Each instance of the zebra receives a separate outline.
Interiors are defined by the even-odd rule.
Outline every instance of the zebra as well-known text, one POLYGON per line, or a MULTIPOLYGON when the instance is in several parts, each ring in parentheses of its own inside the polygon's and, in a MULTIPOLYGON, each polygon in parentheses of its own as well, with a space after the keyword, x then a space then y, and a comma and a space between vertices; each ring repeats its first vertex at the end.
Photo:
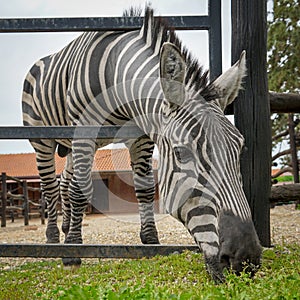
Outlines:
MULTIPOLYGON (((224 116, 224 109, 236 98, 246 72, 245 52, 241 54, 240 60, 211 83, 208 79, 208 74, 192 56, 162 18, 154 18, 152 8, 146 7, 143 25, 140 30, 125 32, 85 32, 61 50, 36 62, 25 78, 22 97, 23 125, 30 126, 68 125, 74 126, 95 125, 122 125, 135 124, 145 133, 135 140, 125 141, 130 153, 135 189, 139 207, 141 225, 140 237, 143 244, 159 244, 153 209, 155 186, 152 167, 152 154, 156 143, 160 154, 159 175, 159 194, 167 212, 183 223, 203 252, 207 270, 215 281, 224 281, 223 268, 239 266, 237 272, 245 262, 253 266, 259 265, 261 252, 259 241, 252 222, 251 212, 242 187, 239 162, 244 140, 237 128, 224 116), (230 244, 236 244, 237 251, 231 251, 223 238, 229 235, 221 224, 230 224, 227 218, 234 220, 242 231, 246 228, 253 240, 241 258, 237 253, 241 247, 237 241, 230 239, 230 244), (225 211, 231 212, 223 218, 225 211)), ((65 244, 82 244, 82 220, 86 207, 92 196, 91 168, 96 149, 117 140, 75 139, 52 140, 43 138, 30 140, 35 152, 43 193, 48 205, 48 221, 46 231, 47 243, 59 243, 56 206, 60 194, 62 199, 63 215, 62 231, 65 235, 65 244), (59 183, 56 178, 54 155, 57 150, 60 156, 66 156, 66 164, 59 183)), ((63 258, 64 266, 80 266, 81 258, 63 258)))

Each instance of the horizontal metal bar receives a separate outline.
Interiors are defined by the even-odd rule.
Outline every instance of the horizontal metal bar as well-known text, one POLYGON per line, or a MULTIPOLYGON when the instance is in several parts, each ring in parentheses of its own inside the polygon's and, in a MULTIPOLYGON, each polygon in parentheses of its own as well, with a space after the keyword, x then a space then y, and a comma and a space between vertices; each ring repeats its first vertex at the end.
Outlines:
POLYGON ((118 139, 122 138, 127 139, 132 138, 136 138, 144 135, 143 131, 136 126, 0 126, 0 139, 37 139, 41 138, 48 139, 88 139, 92 138, 99 139, 118 139))
MULTIPOLYGON (((139 29, 143 23, 143 17, 86 17, 84 18, 24 18, 4 19, 0 19, 0 32, 12 33, 17 32, 52 32, 85 31, 126 31, 139 29)), ((167 23, 171 27, 177 30, 208 30, 210 27, 209 16, 168 16, 166 17, 162 17, 167 23)))
POLYGON ((169 255, 175 253, 180 253, 186 250, 199 252, 199 247, 195 245, 95 245, 73 244, 0 244, 0 257, 38 257, 51 258, 55 257, 66 258, 70 257, 75 258, 81 257, 84 258, 133 258, 152 257, 158 255, 169 255))

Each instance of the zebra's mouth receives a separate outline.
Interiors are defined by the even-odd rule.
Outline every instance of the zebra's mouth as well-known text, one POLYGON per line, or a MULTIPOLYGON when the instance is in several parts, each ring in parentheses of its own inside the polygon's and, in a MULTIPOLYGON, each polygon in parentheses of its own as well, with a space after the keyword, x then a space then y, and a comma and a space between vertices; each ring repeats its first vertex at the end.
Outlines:
POLYGON ((255 263, 249 262, 246 260, 244 260, 224 254, 223 253, 220 257, 220 266, 223 271, 225 270, 232 271, 238 276, 239 276, 243 273, 242 272, 250 274, 251 277, 255 277, 254 276, 259 269, 261 264, 259 263, 261 262, 255 263))

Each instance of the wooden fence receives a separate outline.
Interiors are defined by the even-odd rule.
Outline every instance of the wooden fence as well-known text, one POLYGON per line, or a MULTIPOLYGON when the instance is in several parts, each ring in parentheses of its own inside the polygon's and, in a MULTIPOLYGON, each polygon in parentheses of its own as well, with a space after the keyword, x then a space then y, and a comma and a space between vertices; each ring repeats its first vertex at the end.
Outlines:
POLYGON ((37 212, 41 219, 41 223, 44 224, 45 222, 45 202, 41 196, 39 204, 28 198, 28 190, 35 191, 40 191, 40 188, 29 187, 26 180, 21 180, 15 177, 7 176, 7 173, 2 173, 0 178, 1 184, 1 196, 0 201, 1 207, 1 227, 6 227, 7 217, 10 217, 12 222, 14 222, 15 215, 16 211, 18 215, 21 213, 24 219, 24 224, 25 226, 29 225, 29 220, 32 215, 37 213, 35 212, 31 213, 30 207, 35 207, 37 212), (17 183, 18 187, 14 190, 8 190, 8 181, 12 181, 17 183), (19 193, 19 186, 22 190, 22 194, 19 193))

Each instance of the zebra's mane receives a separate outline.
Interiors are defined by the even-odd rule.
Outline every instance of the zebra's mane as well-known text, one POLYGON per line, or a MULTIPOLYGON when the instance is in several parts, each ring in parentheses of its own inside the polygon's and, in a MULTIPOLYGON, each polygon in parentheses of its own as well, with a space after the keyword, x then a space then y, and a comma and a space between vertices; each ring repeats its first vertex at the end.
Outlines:
MULTIPOLYGON (((154 18, 154 11, 148 4, 145 9, 144 23, 142 28, 143 32, 143 37, 146 43, 149 31, 151 31, 151 46, 153 51, 158 45, 160 49, 164 42, 170 42, 177 46, 180 49, 187 64, 187 70, 185 82, 187 88, 192 88, 197 92, 207 101, 209 101, 217 98, 217 92, 212 83, 209 83, 209 70, 204 71, 202 65, 198 61, 185 46, 183 46, 181 41, 176 34, 174 29, 168 25, 166 20, 160 17, 154 18), (162 38, 157 38, 162 34, 162 38), (160 41, 160 45, 156 44, 160 41)), ((135 8, 131 7, 130 9, 124 11, 123 16, 134 17, 141 16, 142 12, 142 8, 135 8)))

